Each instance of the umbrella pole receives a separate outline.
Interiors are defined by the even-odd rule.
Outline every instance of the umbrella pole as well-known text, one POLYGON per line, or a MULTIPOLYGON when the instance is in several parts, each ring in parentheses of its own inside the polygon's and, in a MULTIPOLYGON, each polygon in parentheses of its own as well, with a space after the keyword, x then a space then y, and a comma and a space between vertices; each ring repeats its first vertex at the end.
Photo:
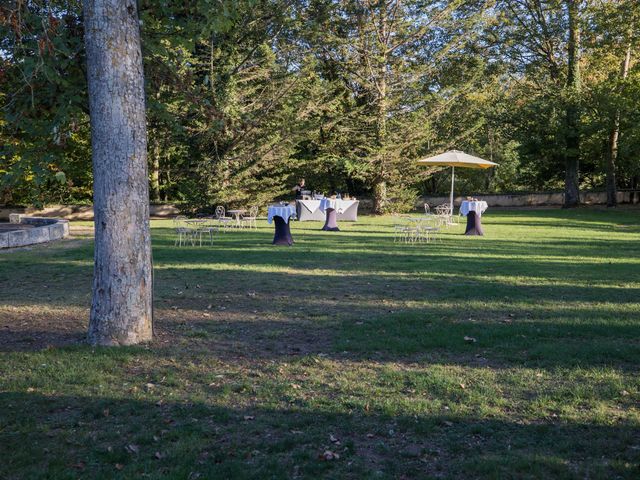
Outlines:
POLYGON ((455 168, 456 167, 452 166, 451 189, 450 196, 450 213, 452 217, 454 212, 453 207, 454 185, 455 172, 455 168))

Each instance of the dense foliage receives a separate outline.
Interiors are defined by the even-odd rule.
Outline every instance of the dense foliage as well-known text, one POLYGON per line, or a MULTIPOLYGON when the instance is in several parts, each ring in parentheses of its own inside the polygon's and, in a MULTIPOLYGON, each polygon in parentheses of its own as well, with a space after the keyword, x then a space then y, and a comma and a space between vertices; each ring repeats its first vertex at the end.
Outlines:
MULTIPOLYGON (((181 201, 193 209, 221 203, 232 205, 262 204, 287 193, 298 177, 304 176, 311 188, 320 191, 342 191, 374 197, 378 212, 400 208, 418 194, 447 190, 448 176, 417 168, 413 160, 454 147, 499 162, 500 168, 487 172, 461 172, 461 192, 565 189, 573 168, 579 188, 636 187, 640 176, 640 64, 637 52, 640 41, 640 4, 633 0, 194 0, 140 0, 147 95, 151 200, 181 201)), ((0 203, 90 202, 92 185, 81 0, 9 0, 0 7, 0 203)))

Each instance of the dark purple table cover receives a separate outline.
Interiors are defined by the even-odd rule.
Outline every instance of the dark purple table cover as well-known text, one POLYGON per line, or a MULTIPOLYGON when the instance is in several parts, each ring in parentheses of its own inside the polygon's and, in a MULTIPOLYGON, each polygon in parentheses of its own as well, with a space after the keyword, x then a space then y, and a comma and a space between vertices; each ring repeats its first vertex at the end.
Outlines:
POLYGON ((467 223, 466 228, 465 235, 474 235, 483 236, 484 233, 481 222, 481 215, 476 215, 476 211, 470 211, 467 216, 467 223))
POLYGON ((285 222, 283 218, 279 216, 274 216, 273 218, 275 226, 275 233, 273 241, 273 245, 292 245, 294 242, 290 231, 290 227, 289 222, 285 222))
POLYGON ((339 231, 337 223, 337 213, 335 209, 331 208, 326 208, 326 220, 322 230, 327 231, 339 231))

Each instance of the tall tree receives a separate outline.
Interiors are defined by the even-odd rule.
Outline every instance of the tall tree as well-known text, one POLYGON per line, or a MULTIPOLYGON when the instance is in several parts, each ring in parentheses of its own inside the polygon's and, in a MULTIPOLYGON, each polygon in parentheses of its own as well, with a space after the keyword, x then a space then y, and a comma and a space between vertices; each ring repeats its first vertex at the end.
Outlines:
MULTIPOLYGON (((612 124, 609 136, 607 159, 606 180, 607 206, 612 207, 617 206, 617 192, 616 167, 618 155, 620 130, 621 110, 617 108, 613 116, 612 124)), ((621 62, 620 73, 620 78, 623 82, 627 78, 631 61, 631 49, 632 51, 631 35, 630 34, 624 51, 624 56, 621 62)))
POLYGON ((152 340, 152 271, 149 220, 149 189, 147 171, 147 144, 143 68, 136 0, 84 0, 85 38, 91 126, 92 157, 94 177, 95 253, 93 292, 88 337, 90 344, 107 345, 126 345, 152 340))
POLYGON ((408 160, 426 147, 435 109, 434 98, 451 98, 452 92, 443 87, 436 72, 449 66, 448 58, 465 51, 484 19, 482 14, 492 2, 476 1, 354 0, 317 0, 312 14, 319 37, 318 56, 326 78, 338 75, 345 87, 345 104, 349 105, 343 120, 332 119, 332 132, 337 135, 348 135, 351 145, 349 152, 351 174, 366 182, 371 188, 374 200, 374 212, 379 213, 389 212, 389 201, 408 183, 414 181, 417 172, 407 168, 408 160))
POLYGON ((566 144, 565 161, 565 179, 564 208, 578 206, 580 202, 579 189, 580 134, 579 129, 580 114, 579 99, 581 85, 580 72, 580 31, 579 0, 566 0, 569 32, 567 47, 567 78, 566 85, 567 95, 565 140, 566 144))

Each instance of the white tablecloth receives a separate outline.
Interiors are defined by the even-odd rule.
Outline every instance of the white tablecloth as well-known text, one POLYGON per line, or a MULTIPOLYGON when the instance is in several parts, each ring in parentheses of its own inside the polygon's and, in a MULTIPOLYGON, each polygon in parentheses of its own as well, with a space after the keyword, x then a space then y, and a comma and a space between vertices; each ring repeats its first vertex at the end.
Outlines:
POLYGON ((488 205, 486 201, 463 201, 460 206, 460 214, 467 216, 471 211, 475 212, 477 216, 481 216, 487 209, 488 205))
POLYGON ((268 223, 272 223, 274 217, 278 216, 282 218, 287 224, 291 216, 295 216, 296 212, 295 206, 290 205, 285 206, 268 206, 268 223))
POLYGON ((320 200, 296 200, 298 220, 301 221, 308 221, 312 220, 319 221, 324 221, 325 216, 319 209, 320 204, 320 200))
POLYGON ((320 201, 319 208, 323 213, 328 209, 333 209, 340 214, 344 213, 347 209, 356 202, 353 200, 334 199, 330 198, 325 198, 320 201))
MULTIPOLYGON (((297 207, 298 219, 300 221, 325 221, 325 211, 320 209, 320 204, 321 200, 296 200, 297 207)), ((358 200, 342 200, 344 209, 342 212, 338 211, 337 218, 338 221, 357 221, 359 202, 358 200)))

